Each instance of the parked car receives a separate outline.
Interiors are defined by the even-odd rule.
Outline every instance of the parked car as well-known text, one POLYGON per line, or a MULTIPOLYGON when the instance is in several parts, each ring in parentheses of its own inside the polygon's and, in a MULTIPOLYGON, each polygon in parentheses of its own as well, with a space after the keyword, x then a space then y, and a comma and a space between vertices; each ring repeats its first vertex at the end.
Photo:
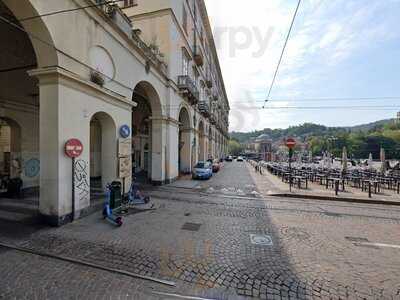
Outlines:
POLYGON ((238 156, 240 157, 237 157, 236 161, 239 162, 243 162, 244 160, 242 156, 238 156))
POLYGON ((215 159, 212 165, 212 171, 215 173, 219 172, 221 167, 220 164, 219 160, 217 159, 215 159))
POLYGON ((192 176, 193 179, 208 179, 212 177, 213 173, 212 167, 211 163, 207 161, 208 162, 199 161, 194 167, 193 169, 192 176))
POLYGON ((228 155, 230 156, 227 156, 225 160, 228 162, 232 162, 233 160, 232 156, 228 155))

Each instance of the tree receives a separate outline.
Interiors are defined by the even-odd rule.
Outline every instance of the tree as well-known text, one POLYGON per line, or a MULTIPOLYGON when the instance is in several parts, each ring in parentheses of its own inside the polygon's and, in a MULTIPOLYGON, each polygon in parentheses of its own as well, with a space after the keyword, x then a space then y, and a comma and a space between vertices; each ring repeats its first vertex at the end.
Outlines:
POLYGON ((243 152, 243 147, 238 141, 231 139, 228 144, 229 153, 236 156, 241 154, 242 150, 243 152))

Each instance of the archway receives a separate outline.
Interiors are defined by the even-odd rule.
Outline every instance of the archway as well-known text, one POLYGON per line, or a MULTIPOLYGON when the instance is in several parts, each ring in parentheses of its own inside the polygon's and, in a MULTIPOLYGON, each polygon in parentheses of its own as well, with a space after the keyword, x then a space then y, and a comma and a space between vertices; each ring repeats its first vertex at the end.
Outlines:
POLYGON ((189 174, 191 171, 191 152, 190 123, 190 119, 189 114, 186 108, 181 108, 179 115, 179 170, 180 174, 189 174))
POLYGON ((202 121, 200 121, 198 130, 199 136, 199 161, 204 161, 206 160, 205 151, 206 144, 205 143, 205 130, 204 125, 202 121))
POLYGON ((136 102, 137 106, 132 109, 132 174, 138 182, 158 181, 165 175, 161 174, 163 169, 162 160, 155 156, 163 152, 161 124, 156 121, 161 119, 162 113, 160 100, 158 94, 153 86, 147 82, 143 81, 138 83, 134 89, 132 100, 136 102))
POLYGON ((3 39, 0 45, 0 135, 0 210, 5 211, 8 220, 20 221, 31 220, 32 216, 38 215, 39 201, 40 177, 39 128, 39 95, 38 80, 29 76, 28 71, 37 68, 39 64, 37 57, 42 54, 41 47, 34 47, 34 40, 26 33, 15 26, 28 28, 34 33, 44 28, 40 21, 36 22, 37 27, 33 28, 28 27, 33 23, 22 24, 17 21, 24 8, 26 13, 34 15, 34 11, 30 5, 25 3, 16 3, 16 1, 0 1, 0 15, 11 23, 0 21, 0 35, 3 39))
POLYGON ((103 112, 98 112, 92 116, 90 123, 90 177, 91 197, 91 201, 103 197, 106 185, 117 179, 117 143, 116 126, 114 121, 111 116, 103 112))

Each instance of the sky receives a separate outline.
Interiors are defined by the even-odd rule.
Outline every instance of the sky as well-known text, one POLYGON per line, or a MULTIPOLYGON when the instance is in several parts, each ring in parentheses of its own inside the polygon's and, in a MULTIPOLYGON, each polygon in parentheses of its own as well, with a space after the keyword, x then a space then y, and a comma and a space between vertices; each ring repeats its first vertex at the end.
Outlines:
POLYGON ((265 109, 261 109, 266 98, 298 0, 205 0, 210 18, 226 89, 231 106, 230 119, 230 131, 249 131, 267 128, 283 128, 308 122, 331 126, 349 126, 366 123, 387 118, 393 118, 400 109, 400 0, 302 0, 272 93, 265 109), (322 105, 332 107, 321 109, 304 109, 308 107, 321 107, 322 105), (286 107, 302 107, 302 109, 290 109, 286 107), (336 108, 353 105, 353 108, 336 108), (372 100, 364 98, 380 98, 372 100))

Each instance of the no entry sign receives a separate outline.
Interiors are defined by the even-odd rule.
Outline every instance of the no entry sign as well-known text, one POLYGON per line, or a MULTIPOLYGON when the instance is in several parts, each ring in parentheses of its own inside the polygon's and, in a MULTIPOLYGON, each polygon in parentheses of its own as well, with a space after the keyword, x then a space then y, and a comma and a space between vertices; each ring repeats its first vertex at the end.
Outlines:
POLYGON ((83 146, 80 140, 76 139, 71 139, 67 141, 65 145, 65 153, 68 157, 72 158, 76 158, 80 156, 82 154, 83 150, 83 146))
POLYGON ((293 149, 296 145, 296 141, 294 139, 290 138, 289 137, 286 141, 286 145, 289 149, 293 149))

